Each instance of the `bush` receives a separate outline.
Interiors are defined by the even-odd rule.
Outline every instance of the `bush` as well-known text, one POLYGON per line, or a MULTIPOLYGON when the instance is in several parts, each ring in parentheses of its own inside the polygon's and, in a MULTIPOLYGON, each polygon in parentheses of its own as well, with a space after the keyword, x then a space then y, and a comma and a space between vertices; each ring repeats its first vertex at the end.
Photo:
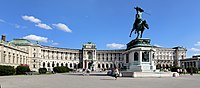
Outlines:
POLYGON ((71 70, 67 67, 62 66, 60 67, 55 67, 54 66, 53 71, 57 73, 62 73, 69 72, 71 70))
POLYGON ((15 70, 13 66, 4 66, 0 65, 0 76, 10 75, 14 75, 15 74, 15 70))
POLYGON ((171 67, 171 72, 177 72, 177 69, 181 69, 181 67, 176 66, 172 66, 174 67, 171 67))
POLYGON ((191 73, 192 70, 192 73, 198 73, 198 69, 195 67, 190 67, 186 68, 187 72, 190 73, 191 73))
POLYGON ((30 72, 30 70, 29 66, 17 66, 16 71, 17 76, 18 75, 22 74, 26 74, 26 72, 30 72))
POLYGON ((42 74, 46 74, 47 70, 46 68, 39 68, 39 73, 42 74))

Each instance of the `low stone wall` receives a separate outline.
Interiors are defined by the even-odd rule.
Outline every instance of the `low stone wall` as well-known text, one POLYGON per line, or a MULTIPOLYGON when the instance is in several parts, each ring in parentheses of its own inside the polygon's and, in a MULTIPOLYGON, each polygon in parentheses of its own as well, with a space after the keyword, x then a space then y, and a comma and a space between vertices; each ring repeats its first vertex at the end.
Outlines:
POLYGON ((141 78, 155 77, 159 78, 160 77, 177 77, 180 75, 176 72, 120 72, 122 73, 122 77, 128 77, 141 78))

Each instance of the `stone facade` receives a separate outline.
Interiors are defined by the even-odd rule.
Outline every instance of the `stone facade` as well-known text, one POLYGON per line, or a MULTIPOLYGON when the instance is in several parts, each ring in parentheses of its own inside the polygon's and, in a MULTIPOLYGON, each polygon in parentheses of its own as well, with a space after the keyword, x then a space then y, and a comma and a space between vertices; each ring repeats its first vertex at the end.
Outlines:
MULTIPOLYGON (((46 67, 50 72, 53 68, 53 67, 60 66, 66 66, 73 69, 80 69, 78 68, 87 69, 98 70, 114 68, 115 67, 122 68, 126 66, 129 61, 129 58, 127 58, 126 53, 127 49, 113 50, 97 50, 96 45, 89 42, 87 44, 83 44, 83 45, 82 49, 76 49, 60 48, 56 47, 44 46, 37 44, 35 44, 27 40, 23 39, 15 39, 9 42, 8 42, 1 40, 0 47, 0 65, 6 65, 17 66, 21 64, 25 64, 29 65, 30 69, 34 71, 38 71, 39 67, 40 68, 46 67)), ((181 47, 169 48, 152 47, 155 51, 152 57, 153 57, 154 63, 157 67, 158 68, 166 68, 171 66, 178 65, 180 66, 180 61, 181 59, 185 59, 186 55, 186 49, 181 47)))
POLYGON ((1 40, 0 43, 0 65, 6 65, 15 66, 15 67, 21 64, 25 64, 29 65, 30 64, 30 60, 28 56, 29 54, 27 50, 25 50, 22 48, 21 47, 12 45, 6 42, 1 40))
POLYGON ((189 58, 180 60, 181 66, 182 68, 195 67, 199 69, 200 69, 200 55, 195 55, 193 56, 191 57, 193 58, 189 58))

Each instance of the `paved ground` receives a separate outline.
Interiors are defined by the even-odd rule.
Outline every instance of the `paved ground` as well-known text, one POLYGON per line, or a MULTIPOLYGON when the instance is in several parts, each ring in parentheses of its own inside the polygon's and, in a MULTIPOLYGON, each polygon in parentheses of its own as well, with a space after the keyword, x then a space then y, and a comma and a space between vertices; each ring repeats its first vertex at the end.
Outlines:
POLYGON ((92 75, 88 76, 83 76, 80 74, 60 74, 46 75, 42 75, 22 76, 0 76, 0 82, 1 88, 199 88, 200 86, 200 75, 192 75, 194 76, 187 75, 183 75, 179 77, 174 78, 170 77, 172 78, 119 78, 116 80, 115 81, 113 77, 102 75, 104 74, 99 74, 93 73, 92 75))

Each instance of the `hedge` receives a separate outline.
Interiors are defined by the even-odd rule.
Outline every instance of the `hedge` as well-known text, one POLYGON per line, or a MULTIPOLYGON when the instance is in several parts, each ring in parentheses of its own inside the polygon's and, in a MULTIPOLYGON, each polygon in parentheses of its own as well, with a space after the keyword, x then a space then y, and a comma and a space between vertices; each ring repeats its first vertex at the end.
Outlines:
POLYGON ((12 66, 4 66, 0 65, 0 76, 13 75, 15 74, 15 68, 12 66))
POLYGON ((176 66, 172 66, 174 67, 171 67, 171 72, 177 72, 177 69, 181 69, 181 67, 176 66))
POLYGON ((192 73, 198 73, 198 68, 192 66, 185 69, 188 71, 186 72, 191 73, 192 70, 192 73))
POLYGON ((16 71, 16 73, 17 75, 24 74, 27 72, 30 72, 30 70, 29 66, 17 66, 16 71))
POLYGON ((46 74, 47 70, 46 68, 39 68, 39 73, 42 74, 46 74))
POLYGON ((60 67, 55 67, 54 66, 53 71, 57 73, 63 73, 68 72, 72 69, 70 69, 67 67, 62 66, 60 67))

